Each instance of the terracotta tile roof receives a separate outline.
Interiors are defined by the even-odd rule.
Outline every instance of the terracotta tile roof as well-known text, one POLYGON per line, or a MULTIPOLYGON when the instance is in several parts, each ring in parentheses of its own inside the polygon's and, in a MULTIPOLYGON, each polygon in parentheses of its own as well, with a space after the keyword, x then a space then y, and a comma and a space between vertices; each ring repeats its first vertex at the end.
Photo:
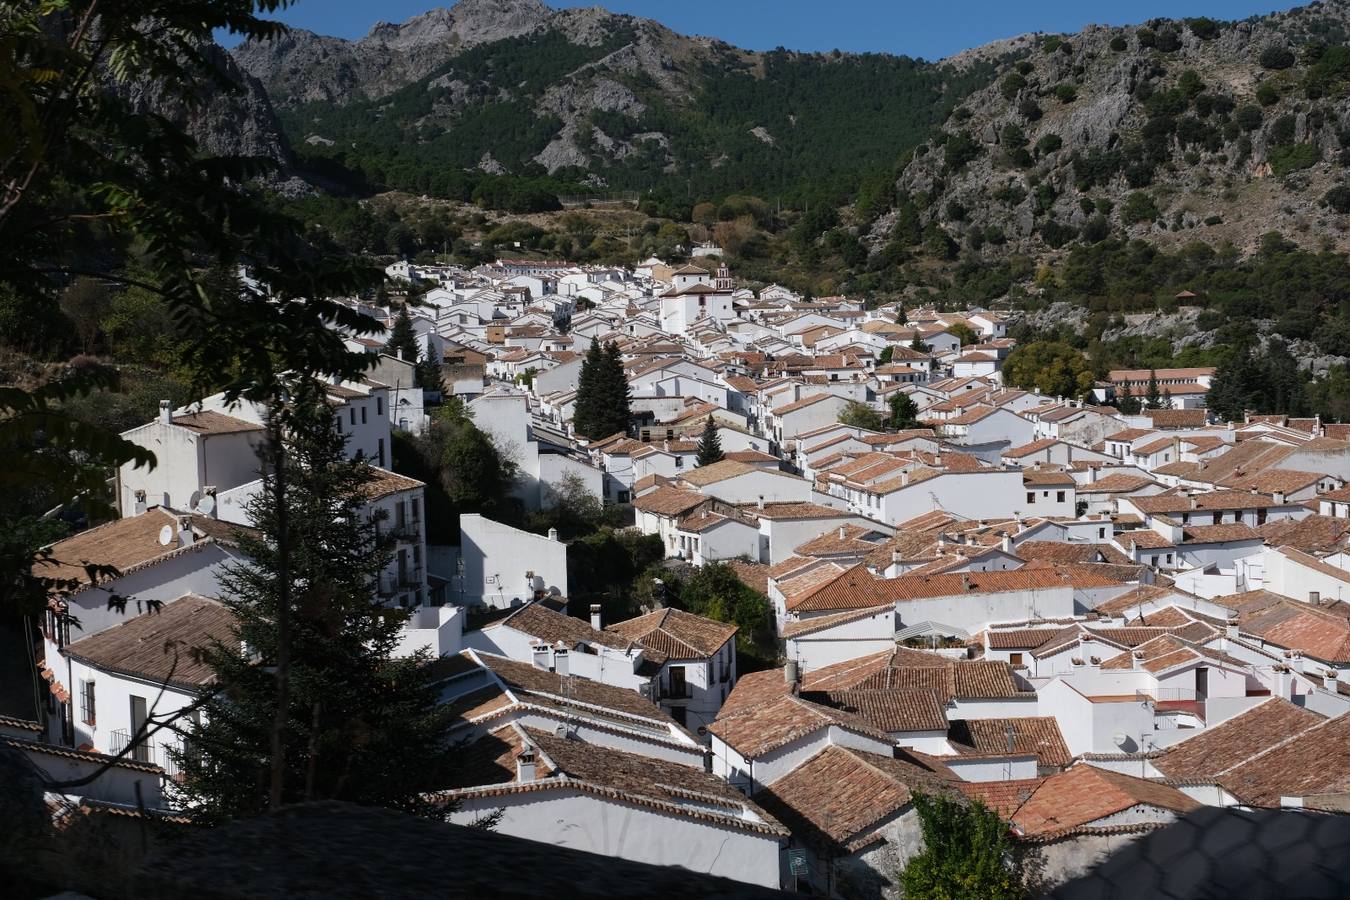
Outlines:
POLYGON ((960 782, 957 787, 969 798, 980 802, 993 811, 1004 821, 1009 820, 1020 806, 1042 785, 1046 778, 1023 779, 987 782, 960 782))
POLYGON ((790 556, 768 567, 768 577, 774 580, 779 580, 809 566, 816 564, 818 560, 795 556, 790 556))
POLYGON ((609 626, 606 630, 658 652, 672 659, 704 659, 714 655, 739 631, 737 626, 719 622, 674 608, 666 608, 609 626))
POLYGON ((877 548, 879 541, 862 539, 869 535, 880 537, 879 533, 868 527, 851 524, 846 524, 828 531, 797 546, 794 552, 800 556, 823 556, 843 554, 863 555, 877 548))
POLYGON ((1147 435, 1154 433, 1154 430, 1150 428, 1127 428, 1107 436, 1105 440, 1114 442, 1131 443, 1147 435))
POLYGON ((113 566, 124 576, 141 568, 179 555, 201 549, 212 541, 229 544, 235 531, 248 531, 237 526, 196 515, 186 516, 198 539, 191 545, 179 548, 176 537, 167 545, 160 544, 159 535, 166 525, 173 527, 178 517, 171 511, 156 506, 139 515, 120 519, 76 534, 57 542, 51 546, 51 564, 34 565, 33 575, 44 578, 81 580, 85 585, 84 589, 94 586, 85 568, 86 564, 113 566))
POLYGON ((934 691, 943 704, 952 699, 1016 699, 1035 695, 1020 690, 1007 663, 988 660, 954 660, 926 651, 898 648, 806 672, 802 677, 802 691, 880 690, 889 689, 934 691))
POLYGON ((156 612, 145 612, 120 624, 70 644, 65 653, 102 669, 183 686, 198 687, 214 680, 214 671, 192 651, 210 648, 218 641, 228 647, 238 647, 238 642, 233 633, 235 618, 229 610, 217 601, 190 594, 165 604, 156 612))
POLYGON ((951 722, 948 732, 948 740, 959 753, 986 756, 1009 754, 1036 754, 1039 765, 1045 767, 1063 767, 1069 765, 1073 758, 1065 743, 1055 718, 1051 716, 958 720, 951 722), (1012 735, 1011 747, 1008 740, 1010 730, 1012 735))
POLYGON ((1282 598, 1279 602, 1259 610, 1239 616, 1239 626, 1242 633, 1254 635, 1265 641, 1287 649, 1299 650, 1303 655, 1337 665, 1350 664, 1350 621, 1343 616, 1306 603, 1282 598))
POLYGON ((763 472, 763 468, 728 459, 724 459, 718 462, 695 468, 680 475, 682 480, 692 485, 701 487, 727 480, 751 472, 763 472))
POLYGON ((730 716, 740 711, 764 705, 790 693, 792 686, 786 682, 783 668, 748 673, 739 677, 718 713, 719 716, 730 716))
POLYGON ((1018 834, 1030 837, 1067 833, 1138 805, 1147 805, 1181 814, 1199 808, 1200 804, 1173 787, 1084 764, 1080 764, 1048 778, 1013 815, 1012 823, 1018 834))
POLYGON ((1218 780, 1220 785, 1247 806, 1280 807, 1282 797, 1328 792, 1330 788, 1342 786, 1350 767, 1350 715, 1342 715, 1306 729, 1269 749, 1220 774, 1218 780))
POLYGON ((901 576, 885 581, 885 595, 897 601, 969 594, 982 594, 1068 587, 1079 589, 1119 585, 1120 581, 1068 566, 1029 567, 1013 570, 922 576, 901 576))
POLYGON ((635 691, 606 684, 575 676, 564 676, 537 667, 531 664, 485 653, 477 653, 480 659, 518 698, 560 708, 579 703, 628 715, 656 721, 662 724, 674 723, 662 710, 635 691))
POLYGON ((833 518, 847 518, 853 516, 849 512, 807 501, 767 502, 761 511, 755 504, 748 504, 743 507, 745 511, 762 519, 783 520, 833 518))
POLYGON ((1066 631, 1060 627, 1043 627, 1035 628, 990 629, 984 633, 990 650, 1029 650, 1041 647, 1052 637, 1058 637, 1066 631))
POLYGON ((1223 484, 1240 490, 1257 491, 1266 494, 1282 493, 1289 494, 1308 487, 1317 483, 1327 475, 1319 473, 1278 468, 1270 468, 1252 475, 1234 476, 1224 480, 1223 484))
POLYGON ((1155 428, 1199 428, 1204 426, 1206 421, 1206 413, 1204 409, 1162 409, 1158 410, 1149 410, 1144 413, 1151 421, 1155 428))
MULTIPOLYGON (((1290 546, 1308 553, 1327 552, 1343 549, 1350 540, 1350 520, 1314 514, 1299 520, 1289 518, 1266 522, 1257 528, 1257 532, 1272 546, 1290 546)), ((1323 493, 1322 498, 1330 496, 1323 493)))
POLYGON ((746 758, 756 758, 822 729, 836 726, 888 744, 892 741, 887 734, 857 715, 809 701, 792 694, 784 694, 777 699, 760 705, 741 706, 729 713, 723 708, 709 730, 746 758))
POLYGON ((530 602, 505 618, 491 624, 487 629, 508 627, 551 644, 562 643, 572 649, 581 643, 595 644, 620 650, 628 650, 632 642, 608 631, 593 629, 589 622, 554 610, 539 602, 530 602))
POLYGON ((1171 548, 1175 546, 1173 542, 1152 529, 1147 528, 1118 533, 1115 538, 1117 542, 1126 547, 1139 547, 1145 549, 1158 549, 1171 548))
POLYGON ((173 414, 171 421, 173 425, 189 429, 199 434, 208 435, 249 432, 260 432, 264 430, 263 425, 214 411, 204 410, 198 412, 173 414))
POLYGON ((1063 471, 1028 469, 1023 471, 1023 484, 1030 486, 1075 486, 1076 482, 1069 473, 1063 471))
POLYGON ((799 593, 789 594, 785 592, 787 610, 795 612, 813 612, 831 610, 849 610, 874 607, 894 601, 888 590, 888 581, 874 577, 863 564, 859 564, 818 585, 799 593))
POLYGON ((1130 559, 1110 544, 1074 543, 1033 540, 1020 542, 1014 551, 1018 557, 1029 560, 1041 560, 1064 563, 1101 562, 1116 564, 1130 564, 1130 559))
POLYGON ((754 450, 743 450, 741 451, 731 451, 724 454, 728 460, 745 464, 755 465, 755 468, 764 468, 756 463, 772 463, 777 465, 780 459, 770 454, 754 450))
POLYGON ((767 596, 768 590, 769 566, 759 563, 754 563, 739 559, 728 560, 724 563, 733 571, 741 582, 757 593, 767 596))
POLYGON ((1138 667, 1155 674, 1199 661, 1211 660, 1218 662, 1228 662, 1236 667, 1244 664, 1211 650, 1194 645, 1173 633, 1152 638, 1135 646, 1133 650, 1122 653, 1105 660, 1101 665, 1102 670, 1126 670, 1134 668, 1136 653, 1142 654, 1138 667))
POLYGON ((83 751, 38 741, 12 737, 0 736, 0 745, 29 754, 51 756, 142 772, 163 775, 162 767, 153 764, 140 762, 128 756, 116 757, 92 751, 83 751))
POLYGON ((873 830, 911 802, 914 791, 953 794, 956 785, 920 762, 918 758, 907 753, 894 758, 833 746, 817 754, 755 796, 758 802, 789 826, 795 836, 814 847, 837 856, 858 850, 876 840, 873 830))
POLYGON ((1248 540, 1260 540, 1260 535, 1248 525, 1240 523, 1230 523, 1230 524, 1186 526, 1183 530, 1184 543, 1223 543, 1248 540))
POLYGON ((710 500, 708 496, 696 491, 683 489, 672 485, 663 485, 655 490, 633 500, 634 509, 665 517, 671 517, 684 515, 701 504, 710 500))
POLYGON ((1177 781, 1194 781, 1209 780, 1253 757, 1324 721, 1322 716, 1280 698, 1271 698, 1227 720, 1203 730, 1194 736, 1169 747, 1153 760, 1154 766, 1167 778, 1177 781))
POLYGON ((1096 481, 1079 485, 1076 492, 1080 494, 1093 493, 1130 493, 1157 484, 1152 478, 1121 473, 1117 473, 1098 478, 1096 481))
POLYGON ((805 397, 794 402, 783 405, 772 410, 774 415, 780 416, 797 411, 825 400, 830 399, 833 395, 825 393, 820 393, 805 397))
POLYGON ((1350 571, 1338 567, 1295 548, 1282 545, 1279 550, 1286 558, 1307 567, 1341 581, 1350 583, 1350 571))
POLYGON ((371 466, 371 479, 361 486, 361 494, 368 499, 379 499, 398 492, 424 488, 426 483, 387 470, 371 466))
POLYGON ((935 692, 927 690, 881 689, 857 689, 844 691, 804 692, 803 698, 862 717, 879 729, 888 733, 930 731, 944 731, 947 727, 946 711, 935 692))

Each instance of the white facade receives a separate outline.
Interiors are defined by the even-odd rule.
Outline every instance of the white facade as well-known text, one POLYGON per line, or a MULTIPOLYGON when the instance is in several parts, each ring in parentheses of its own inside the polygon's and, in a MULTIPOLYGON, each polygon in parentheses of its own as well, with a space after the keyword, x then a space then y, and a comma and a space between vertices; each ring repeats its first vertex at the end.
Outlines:
POLYGON ((462 603, 481 604, 496 608, 508 608, 534 599, 540 593, 567 597, 567 558, 566 545, 555 539, 526 532, 475 514, 463 514, 460 519, 463 572, 462 603))

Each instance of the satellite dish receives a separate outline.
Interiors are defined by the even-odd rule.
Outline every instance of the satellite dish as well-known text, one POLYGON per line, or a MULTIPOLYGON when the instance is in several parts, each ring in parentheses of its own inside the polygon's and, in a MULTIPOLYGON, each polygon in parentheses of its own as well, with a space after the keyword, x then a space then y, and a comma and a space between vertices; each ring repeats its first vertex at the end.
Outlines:
POLYGON ((165 525, 160 530, 158 538, 160 544, 166 546, 172 542, 174 535, 173 528, 169 525, 165 525))
POLYGON ((1112 738, 1113 742, 1119 747, 1123 747, 1129 741, 1129 737, 1124 732, 1116 732, 1112 738))
POLYGON ((213 513, 216 507, 216 500, 214 496, 210 495, 204 495, 196 505, 196 509, 199 513, 209 516, 213 513))
POLYGON ((191 494, 189 499, 188 506, 192 508, 196 507, 202 495, 200 491, 194 490, 191 494))

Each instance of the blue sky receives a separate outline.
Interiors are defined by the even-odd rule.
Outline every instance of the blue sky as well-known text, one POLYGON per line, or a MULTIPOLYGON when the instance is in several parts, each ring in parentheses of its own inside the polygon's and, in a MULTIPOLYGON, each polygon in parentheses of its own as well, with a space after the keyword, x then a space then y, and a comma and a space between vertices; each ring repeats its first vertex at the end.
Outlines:
MULTIPOLYGON (((1131 24, 1155 17, 1209 16, 1231 20, 1300 5, 1288 0, 1056 0, 752 0, 587 0, 582 2, 544 0, 554 7, 602 5, 614 11, 654 18, 681 33, 715 36, 741 47, 766 50, 778 46, 802 50, 881 51, 935 59, 993 40, 1030 31, 1073 32, 1088 24, 1131 24)), ((439 5, 451 5, 445 0, 301 0, 278 17, 290 24, 325 34, 354 39, 364 35, 377 20, 400 21, 439 5)))

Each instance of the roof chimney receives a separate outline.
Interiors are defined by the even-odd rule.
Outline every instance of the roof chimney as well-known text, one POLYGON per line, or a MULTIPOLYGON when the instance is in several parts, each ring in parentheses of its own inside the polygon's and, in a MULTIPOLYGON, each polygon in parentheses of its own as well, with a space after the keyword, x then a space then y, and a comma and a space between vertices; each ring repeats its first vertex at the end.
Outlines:
POLYGON ((1273 500, 1276 505, 1285 505, 1286 501, 1286 496, 1284 492, 1276 489, 1273 494, 1273 500))
POLYGON ((786 660, 784 671, 784 680, 786 684, 795 686, 799 681, 800 675, 798 660, 790 658, 786 660))
POLYGON ((1337 669, 1333 668, 1327 668, 1324 673, 1324 686, 1326 690, 1332 693, 1336 693, 1338 688, 1338 678, 1339 674, 1337 669))
POLYGON ((892 565, 900 565, 902 561, 902 553, 898 548, 894 548, 891 552, 891 561, 892 565))
POLYGON ((1003 552, 1011 554, 1013 551, 1013 544, 1011 535, 1007 534, 1004 534, 1001 540, 1001 548, 1003 552))
POLYGON ((599 604, 590 604, 590 623, 593 629, 598 630, 602 630, 602 606, 599 604))
POLYGON ((1227 639, 1237 639, 1239 636, 1239 620, 1236 618, 1230 618, 1226 621, 1225 632, 1227 639))
POLYGON ((1132 668, 1137 670, 1142 668, 1142 663, 1144 656, 1143 650, 1134 650, 1131 652, 1132 660, 1132 668))
POLYGON ((838 529, 838 539, 841 541, 845 540, 846 536, 846 529, 844 525, 840 525, 838 529))
POLYGON ((159 421, 165 425, 172 424, 173 418, 171 401, 163 398, 159 403, 159 421))
POLYGON ((177 532, 177 542, 179 547, 185 547, 190 546, 194 543, 195 537, 188 517, 184 516, 178 516, 175 521, 177 532))
POLYGON ((533 782, 536 777, 536 759, 534 749, 527 745, 522 748, 516 755, 517 775, 517 781, 522 783, 533 782))
POLYGON ((549 540, 555 542, 559 542, 559 532, 557 528, 549 528, 547 535, 549 540))
POLYGON ((759 495, 757 499, 757 509, 762 512, 765 508, 765 500, 764 495, 759 495))

